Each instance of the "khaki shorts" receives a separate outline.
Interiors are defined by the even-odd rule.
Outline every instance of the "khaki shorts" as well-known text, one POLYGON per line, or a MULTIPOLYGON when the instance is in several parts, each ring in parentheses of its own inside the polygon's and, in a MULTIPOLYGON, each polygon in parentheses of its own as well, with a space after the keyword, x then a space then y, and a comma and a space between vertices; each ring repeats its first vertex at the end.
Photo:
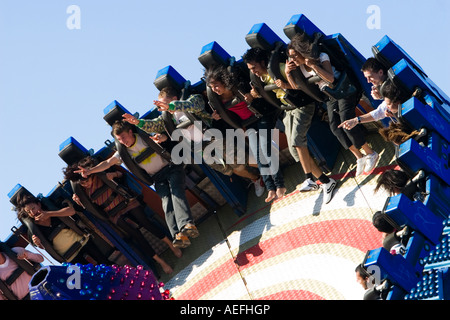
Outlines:
POLYGON ((283 116, 283 123, 285 127, 285 132, 290 153, 297 162, 299 161, 298 153, 295 147, 307 147, 307 133, 311 125, 312 119, 314 115, 315 111, 315 103, 311 103, 302 107, 291 110, 285 112, 283 116))

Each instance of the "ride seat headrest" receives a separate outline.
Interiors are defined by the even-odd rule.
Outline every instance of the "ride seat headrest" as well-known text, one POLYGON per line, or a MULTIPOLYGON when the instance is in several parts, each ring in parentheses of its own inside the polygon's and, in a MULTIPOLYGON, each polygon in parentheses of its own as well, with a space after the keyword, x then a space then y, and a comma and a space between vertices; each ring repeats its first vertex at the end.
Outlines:
POLYGON ((9 199, 10 197, 10 202, 15 206, 17 206, 17 200, 25 196, 29 196, 33 197, 35 196, 24 187, 20 184, 17 184, 8 194, 9 199))
POLYGON ((245 39, 249 46, 253 48, 260 48, 264 50, 272 50, 278 42, 284 43, 282 39, 264 23, 260 23, 254 25, 246 36, 245 39))
POLYGON ((182 90, 186 81, 184 77, 179 73, 170 65, 166 67, 159 70, 154 81, 154 84, 159 91, 160 91, 165 87, 172 87, 178 91, 182 90))
POLYGON ((104 110, 104 115, 103 119, 110 125, 112 126, 116 120, 121 120, 124 113, 131 113, 127 110, 116 100, 115 100, 109 104, 104 110))
POLYGON ((72 137, 70 137, 60 144, 59 149, 60 150, 58 154, 63 161, 69 165, 71 165, 77 162, 85 157, 89 155, 88 150, 80 144, 77 140, 72 137))
POLYGON ((293 15, 283 29, 286 36, 290 39, 297 33, 304 33, 308 35, 311 39, 314 38, 314 34, 318 33, 319 34, 324 35, 324 33, 308 19, 305 15, 301 14, 293 15))
POLYGON ((219 65, 228 66, 230 61, 231 57, 217 42, 214 41, 202 47, 200 55, 198 58, 199 62, 207 69, 215 65, 219 65))

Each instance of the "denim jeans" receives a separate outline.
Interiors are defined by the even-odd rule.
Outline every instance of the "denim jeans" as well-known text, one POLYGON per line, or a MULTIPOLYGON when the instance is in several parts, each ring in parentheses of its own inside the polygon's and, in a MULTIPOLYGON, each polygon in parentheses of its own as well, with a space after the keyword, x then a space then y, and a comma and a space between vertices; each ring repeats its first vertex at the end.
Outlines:
POLYGON ((187 223, 193 223, 192 213, 185 193, 185 173, 182 165, 174 165, 165 167, 153 176, 155 183, 155 189, 162 201, 162 207, 164 211, 166 223, 173 238, 176 236, 187 223))
POLYGON ((258 167, 260 169, 261 175, 267 190, 274 190, 284 187, 284 178, 279 165, 279 157, 278 153, 273 155, 277 157, 276 162, 271 161, 273 149, 272 142, 271 130, 275 128, 277 118, 273 115, 268 115, 263 117, 253 125, 251 127, 258 132, 255 133, 257 140, 249 134, 250 148, 257 161, 258 167), (263 135, 260 131, 261 129, 265 129, 268 134, 263 135))

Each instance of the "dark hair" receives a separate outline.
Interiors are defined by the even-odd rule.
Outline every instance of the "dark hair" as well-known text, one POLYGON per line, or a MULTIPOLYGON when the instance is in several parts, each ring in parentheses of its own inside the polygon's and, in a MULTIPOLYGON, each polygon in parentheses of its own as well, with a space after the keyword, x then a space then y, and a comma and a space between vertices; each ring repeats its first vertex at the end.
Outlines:
POLYGON ((392 142, 399 145, 416 136, 421 133, 416 130, 411 130, 406 126, 400 122, 397 123, 391 122, 389 126, 378 129, 380 135, 382 136, 384 140, 388 142, 392 142))
POLYGON ((381 85, 380 92, 383 97, 389 99, 393 102, 403 103, 403 102, 407 100, 407 96, 390 80, 387 80, 381 85))
POLYGON ((369 274, 362 264, 360 264, 355 268, 355 272, 358 272, 364 280, 367 280, 369 276, 369 274))
POLYGON ((394 232, 395 229, 394 228, 388 221, 383 214, 379 211, 376 211, 372 218, 372 222, 374 226, 377 230, 381 232, 390 233, 394 232))
POLYGON ((218 66, 213 66, 205 70, 204 76, 207 86, 210 82, 214 81, 218 81, 224 84, 224 85, 227 89, 232 90, 235 85, 236 80, 234 76, 231 72, 229 72, 227 68, 221 65, 216 65, 218 66))
POLYGON ((15 209, 16 210, 18 219, 22 219, 28 217, 28 215, 25 210, 25 206, 32 203, 39 204, 41 203, 39 199, 31 195, 23 195, 17 199, 17 203, 15 209))
POLYGON ((406 185, 409 179, 408 175, 404 171, 389 169, 382 173, 378 179, 376 187, 374 191, 377 192, 382 187, 392 195, 395 194, 396 190, 401 192, 406 185))
POLYGON ((265 66, 269 65, 268 64, 269 58, 268 52, 260 48, 251 48, 246 51, 246 52, 242 57, 243 61, 246 63, 253 63, 251 62, 261 63, 265 66))
POLYGON ((318 60, 320 53, 317 44, 313 43, 306 33, 297 33, 292 37, 291 42, 287 45, 287 50, 291 49, 295 51, 305 58, 309 59, 318 60))
POLYGON ((117 120, 113 123, 112 128, 112 134, 114 135, 118 135, 124 132, 131 130, 133 131, 135 126, 131 124, 128 122, 121 120, 117 120))
POLYGON ((84 178, 78 173, 73 172, 76 171, 80 168, 78 167, 87 168, 91 168, 97 165, 98 163, 97 159, 94 158, 90 156, 88 156, 78 161, 80 162, 67 166, 69 167, 63 168, 64 179, 72 181, 75 182, 82 180, 84 178))
POLYGON ((174 88, 170 86, 166 87, 165 87, 160 90, 158 97, 167 97, 172 98, 177 97, 179 96, 179 92, 174 88))
POLYGON ((385 67, 376 59, 372 57, 366 60, 361 69, 361 71, 368 71, 377 72, 381 69, 386 76, 387 72, 387 71, 385 67))

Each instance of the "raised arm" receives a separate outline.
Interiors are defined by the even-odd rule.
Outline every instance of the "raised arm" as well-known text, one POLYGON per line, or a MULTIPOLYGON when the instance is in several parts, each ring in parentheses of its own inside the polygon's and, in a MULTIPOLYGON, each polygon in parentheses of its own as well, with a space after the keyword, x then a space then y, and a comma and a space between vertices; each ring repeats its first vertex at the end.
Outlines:
POLYGON ((28 260, 39 263, 42 263, 44 260, 43 256, 39 254, 29 251, 21 247, 15 247, 11 250, 17 253, 17 258, 23 260, 25 259, 28 260))
MULTIPOLYGON (((294 79, 291 74, 291 72, 297 68, 297 67, 293 61, 291 61, 287 60, 285 66, 285 73, 289 86, 289 88, 287 86, 286 89, 299 89, 294 79)), ((278 84, 276 85, 280 87, 278 84)))
POLYGON ((140 128, 144 131, 148 133, 161 133, 165 131, 164 122, 164 120, 160 116, 155 119, 143 120, 145 119, 138 119, 133 116, 129 114, 126 113, 122 115, 124 121, 126 121, 140 128))
POLYGON ((82 177, 86 178, 90 175, 94 173, 102 172, 108 169, 114 165, 119 165, 121 162, 119 158, 113 155, 113 156, 101 162, 95 166, 91 168, 84 168, 79 166, 79 170, 74 171, 75 173, 79 173, 82 177))
POLYGON ((75 209, 69 206, 70 207, 65 207, 59 210, 45 211, 47 210, 40 210, 39 214, 35 217, 35 220, 39 221, 40 220, 44 220, 53 217, 62 217, 71 216, 75 214, 76 213, 75 209))

